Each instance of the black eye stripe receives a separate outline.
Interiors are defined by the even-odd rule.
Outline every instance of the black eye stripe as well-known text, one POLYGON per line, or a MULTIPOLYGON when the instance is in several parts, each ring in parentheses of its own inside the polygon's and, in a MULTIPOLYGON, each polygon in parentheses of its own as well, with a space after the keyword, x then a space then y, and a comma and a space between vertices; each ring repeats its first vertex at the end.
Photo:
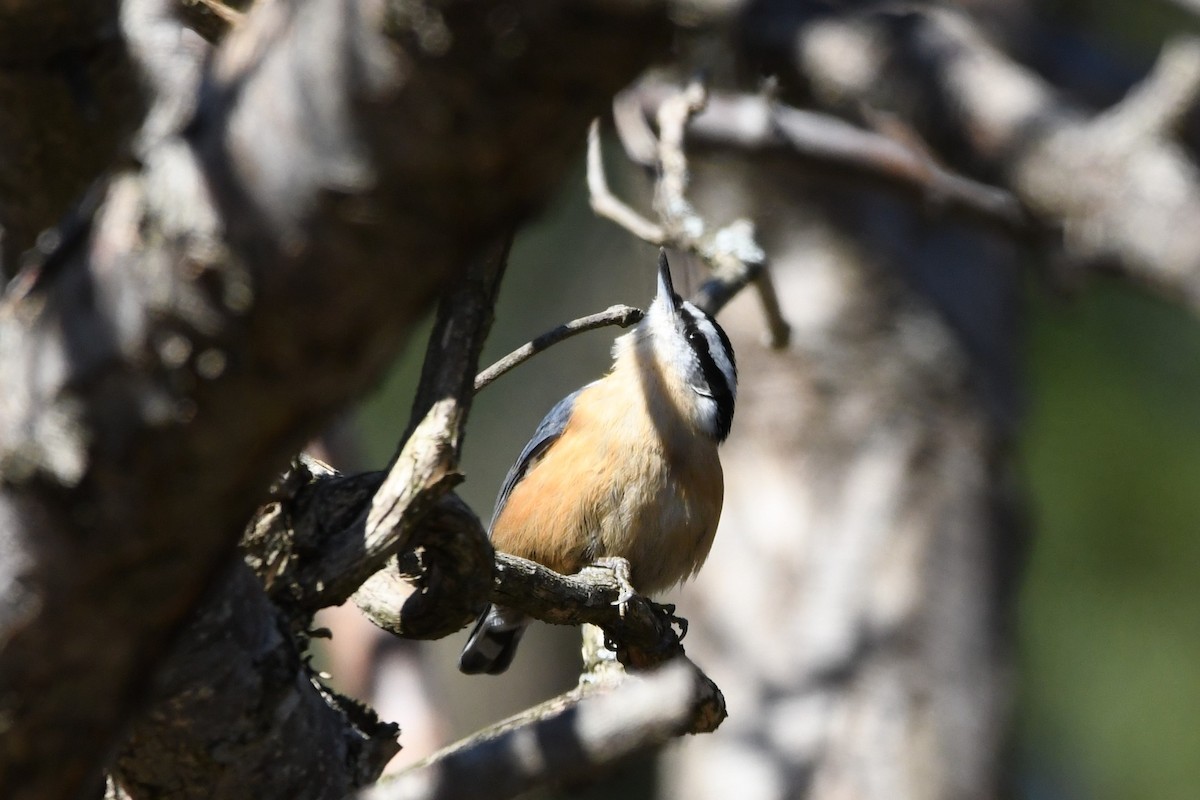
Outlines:
MULTIPOLYGON (((709 347, 708 338, 699 330, 698 312, 689 307, 683 307, 680 316, 684 325, 685 338, 696 355, 705 380, 717 405, 718 413, 717 441, 722 441, 727 437, 731 427, 734 404, 734 397, 732 389, 726 376, 714 359, 709 347)), ((714 328, 736 375, 736 364, 728 338, 719 325, 706 315, 702 318, 714 328)))

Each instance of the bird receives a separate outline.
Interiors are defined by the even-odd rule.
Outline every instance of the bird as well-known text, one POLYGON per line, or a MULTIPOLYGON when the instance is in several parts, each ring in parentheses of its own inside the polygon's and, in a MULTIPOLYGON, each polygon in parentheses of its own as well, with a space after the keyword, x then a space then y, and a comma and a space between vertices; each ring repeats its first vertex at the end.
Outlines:
MULTIPOLYGON (((711 315, 675 293, 666 253, 659 254, 656 295, 641 321, 613 343, 613 364, 605 376, 567 395, 548 412, 506 476, 496 502, 489 534, 495 550, 535 561, 562 574, 572 574, 593 563, 628 562, 621 602, 637 591, 651 596, 697 573, 711 548, 723 503, 723 475, 717 448, 730 434, 737 388, 735 355, 727 335, 711 315)), ((530 618, 514 609, 492 604, 479 618, 461 654, 458 667, 466 674, 499 674, 508 669, 530 618)))

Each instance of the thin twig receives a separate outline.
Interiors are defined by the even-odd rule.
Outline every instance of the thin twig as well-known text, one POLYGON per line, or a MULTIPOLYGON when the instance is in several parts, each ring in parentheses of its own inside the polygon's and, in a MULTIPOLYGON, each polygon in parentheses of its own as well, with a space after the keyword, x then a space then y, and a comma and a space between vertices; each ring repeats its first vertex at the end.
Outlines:
MULTIPOLYGON (((767 344, 776 349, 785 347, 790 337, 790 328, 783 316, 767 265, 766 255, 757 243, 753 225, 747 220, 737 220, 724 228, 710 233, 707 224, 687 200, 688 168, 683 146, 684 134, 690 119, 706 107, 708 96, 704 84, 694 81, 682 90, 675 90, 661 100, 657 112, 659 138, 655 145, 660 172, 655 188, 655 205, 661 224, 652 223, 612 195, 605 178, 597 128, 594 123, 589 136, 588 163, 588 184, 594 210, 650 244, 663 245, 698 256, 715 275, 697 297, 697 304, 713 314, 747 284, 754 282, 768 326, 767 344)), ((634 160, 644 161, 646 156, 648 128, 637 126, 631 117, 631 95, 626 93, 615 102, 614 112, 622 116, 623 140, 630 138, 638 149, 634 160)))
POLYGON ((753 281, 768 324, 767 346, 773 349, 782 349, 788 344, 791 332, 790 326, 784 318, 776 289, 769 270, 764 268, 753 277, 753 281))
POLYGON ((703 234, 705 224, 685 197, 690 177, 683 145, 684 131, 690 119, 705 107, 708 95, 704 84, 694 79, 688 85, 668 96, 658 108, 657 119, 659 130, 658 160, 660 167, 660 177, 656 183, 655 206, 666 229, 677 239, 699 239, 703 234))
POLYGON ((1094 123, 1103 136, 1111 137, 1120 142, 1135 142, 1140 139, 1166 136, 1180 126, 1186 115, 1195 109, 1200 91, 1200 40, 1192 36, 1177 36, 1166 42, 1150 73, 1129 91, 1124 99, 1107 111, 1097 116, 1094 123))
POLYGON ((616 94, 612 104, 612 118, 619 141, 627 157, 635 163, 646 168, 654 167, 657 161, 658 142, 650 125, 642 103, 642 98, 638 89, 628 89, 616 94))
POLYGON ((245 13, 226 5, 218 0, 193 0, 193 4, 202 5, 208 9, 214 15, 230 26, 235 26, 241 24, 245 16, 245 13))
MULTIPOLYGON (((738 220, 710 235, 706 235, 707 224, 685 197, 689 174, 684 147, 685 132, 693 118, 707 107, 710 97, 705 86, 694 79, 688 85, 665 98, 656 113, 660 133, 659 154, 662 176, 657 185, 656 207, 664 218, 664 224, 688 250, 697 254, 710 265, 716 279, 740 287, 752 280, 756 288, 768 327, 767 344, 776 350, 785 347, 790 339, 790 328, 783 316, 767 265, 766 254, 758 243, 755 227, 749 220, 738 220)), ((715 314, 720 307, 714 304, 708 311, 715 314)), ((734 289, 726 294, 731 298, 735 293, 734 289)))
POLYGON ((587 180, 591 207, 596 214, 610 220, 639 238, 652 244, 661 245, 666 241, 666 234, 661 227, 648 220, 616 197, 609 188, 603 165, 600 141, 598 122, 594 120, 589 128, 587 158, 587 180))
POLYGON ((626 328, 640 321, 644 315, 640 309, 624 305, 614 305, 604 311, 577 319, 559 326, 541 335, 507 355, 483 371, 475 378, 474 391, 478 392, 485 388, 501 376, 538 353, 570 337, 606 326, 615 326, 626 328))

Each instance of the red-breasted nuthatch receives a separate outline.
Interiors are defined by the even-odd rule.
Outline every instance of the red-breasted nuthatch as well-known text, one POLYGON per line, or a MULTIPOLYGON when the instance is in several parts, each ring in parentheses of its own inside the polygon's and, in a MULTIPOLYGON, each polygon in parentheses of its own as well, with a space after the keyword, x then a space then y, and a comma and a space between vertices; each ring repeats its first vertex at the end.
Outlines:
MULTIPOLYGON (((568 395, 547 414, 507 475, 497 500, 490 531, 494 549, 541 563, 558 572, 569 575, 600 559, 620 557, 629 561, 631 584, 646 595, 663 590, 697 572, 711 548, 723 502, 723 477, 716 446, 730 433, 737 379, 733 350, 724 331, 709 315, 674 292, 665 253, 659 259, 657 295, 643 319, 613 346, 614 364, 606 376, 568 395)), ((459 665, 462 672, 498 674, 508 668, 529 618, 512 609, 492 605, 480 618, 462 652, 459 665)))

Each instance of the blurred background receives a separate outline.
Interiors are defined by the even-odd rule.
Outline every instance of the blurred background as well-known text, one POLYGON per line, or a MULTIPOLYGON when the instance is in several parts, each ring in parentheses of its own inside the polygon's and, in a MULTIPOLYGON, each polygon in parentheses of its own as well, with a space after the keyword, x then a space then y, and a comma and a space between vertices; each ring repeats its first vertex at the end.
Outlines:
MULTIPOLYGON (((1189 314, 1113 283, 1101 282, 1070 298, 1055 295, 1037 280, 1027 280, 1023 292, 1026 335, 1021 354, 1028 399, 1019 455, 1035 530, 1019 592, 1017 732, 1013 757, 1014 796, 1032 798, 1192 798, 1200 775, 1200 587, 1200 401, 1200 327, 1189 314)), ((653 251, 590 215, 580 174, 551 214, 520 237, 484 360, 489 363, 552 325, 622 301, 642 306, 652 291, 653 251)), ((559 397, 606 369, 613 332, 600 331, 570 340, 527 364, 479 396, 466 449, 464 496, 485 520, 505 471, 543 414, 559 397)), ((463 636, 420 647, 438 704, 448 703, 455 715, 437 730, 442 745, 573 685, 577 670, 577 632, 540 625, 531 630, 520 658, 540 661, 537 669, 515 670, 499 678, 467 678, 454 668, 463 636)), ((419 366, 419 353, 411 355, 359 414, 359 429, 369 465, 385 463, 403 426, 419 366)), ((377 701, 410 731, 409 708, 420 700, 407 694, 389 700, 386 692, 377 701)), ((422 755, 423 740, 406 737, 401 761, 422 755)))
MULTIPOLYGON (((1015 602, 1005 600, 1009 576, 986 588, 1000 610, 1001 649, 995 681, 1016 699, 1008 725, 1003 699, 994 717, 1005 731, 999 766, 1005 796, 1034 799, 1195 798, 1200 781, 1200 355, 1200 325, 1194 316, 1121 282, 1100 278, 1065 287, 1036 249, 1011 245, 997 232, 929 217, 905 198, 834 176, 760 165, 757 175, 700 155, 693 191, 716 224, 743 213, 758 221, 777 270, 784 312, 796 327, 801 364, 826 381, 834 408, 857 401, 854 386, 843 393, 836 372, 878 362, 840 354, 824 359, 832 336, 869 348, 909 324, 908 304, 949 331, 971 365, 960 382, 987 429, 982 483, 1004 486, 997 540, 1016 583, 1015 602), (867 335, 840 317, 838 294, 879 283, 887 322, 867 335), (794 191, 787 204, 767 201, 794 191)), ((413 688, 403 678, 379 677, 373 703, 403 726, 401 764, 575 684, 577 632, 534 626, 513 670, 500 678, 465 678, 454 666, 464 635, 427 646, 394 643, 339 618, 329 668, 336 684, 370 696, 370 664, 418 664, 426 685, 413 688), (376 657, 355 662, 355 651, 376 657)), ((518 237, 483 362, 490 362, 555 324, 620 303, 643 306, 653 292, 654 250, 589 212, 581 168, 542 217, 518 237)), ((477 397, 466 443, 462 495, 486 522, 503 475, 546 410, 561 396, 605 371, 615 328, 573 338, 519 368, 477 397)), ((769 504, 747 511, 743 490, 751 469, 738 454, 753 449, 762 424, 738 415, 729 447, 727 518, 699 584, 678 598, 682 615, 693 620, 688 652, 727 690, 732 718, 712 739, 735 735, 755 704, 721 679, 721 656, 706 657, 704 618, 715 613, 696 597, 715 597, 706 582, 735 560, 741 527, 776 512, 769 504)), ((1135 77, 1151 60, 1166 34, 1195 23, 1170 3, 1040 3, 1048 20, 1117 54, 1135 77)), ((422 352, 419 344, 357 414, 356 427, 366 469, 386 463, 404 426, 422 352)), ((745 368, 742 391, 753 393, 762 327, 753 300, 743 297, 730 310, 730 332, 745 368)), ((619 165, 619 145, 609 143, 618 192, 646 209, 649 181, 619 165)), ((927 414, 898 405, 933 432, 926 449, 943 447, 936 404, 927 414)), ((677 284, 694 289, 701 278, 698 265, 676 261, 677 284)), ((751 394, 739 414, 763 413, 751 394)), ((797 524, 796 542, 817 541, 797 524)), ((814 470, 835 462, 816 454, 814 470)))

